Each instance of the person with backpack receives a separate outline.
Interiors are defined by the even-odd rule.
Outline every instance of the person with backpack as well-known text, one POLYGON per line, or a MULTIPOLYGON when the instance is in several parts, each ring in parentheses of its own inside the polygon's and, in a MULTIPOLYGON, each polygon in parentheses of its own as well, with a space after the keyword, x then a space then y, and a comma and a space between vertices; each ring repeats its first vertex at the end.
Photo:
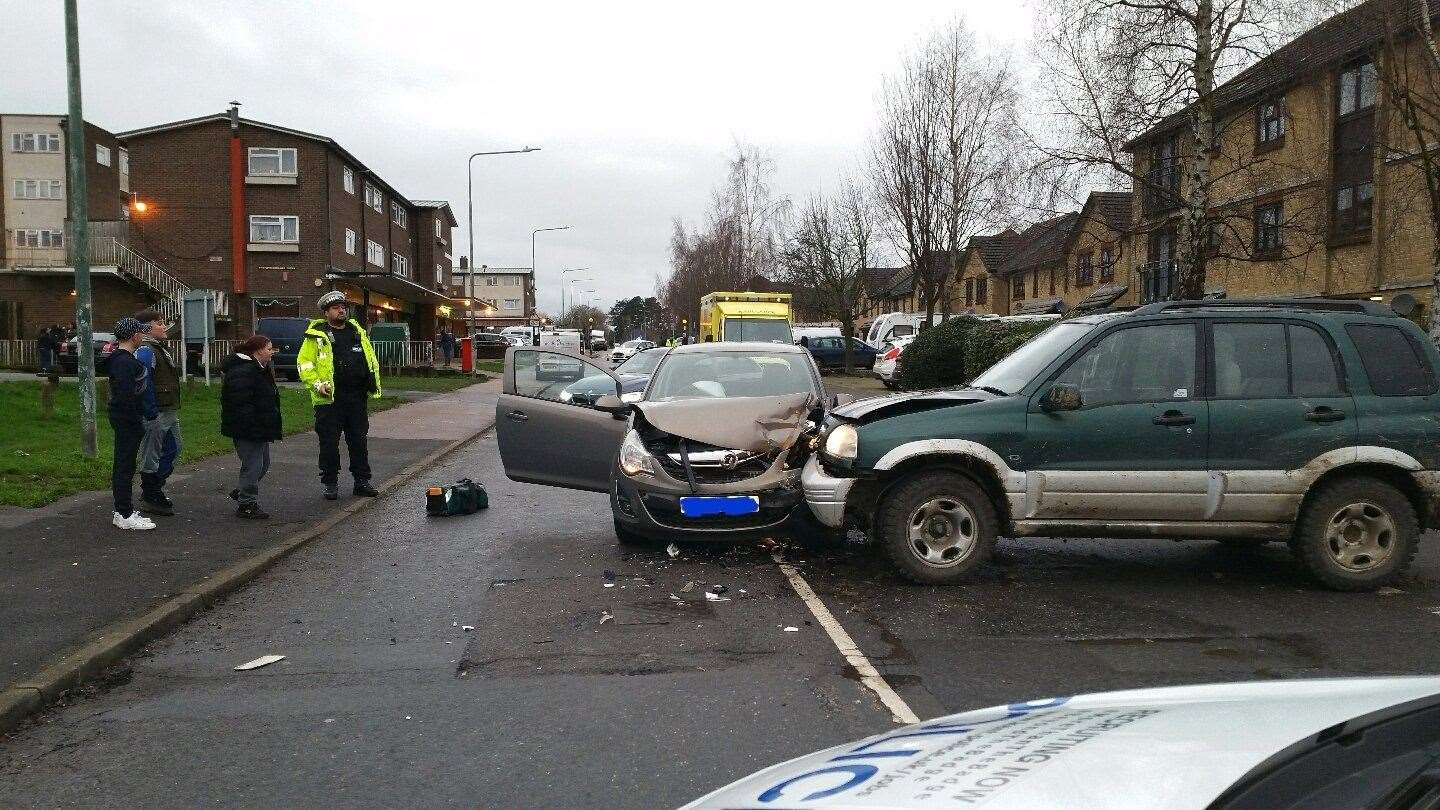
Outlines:
POLYGON ((258 487, 270 465, 270 444, 283 438, 282 422, 279 395, 271 363, 277 348, 267 336, 256 334, 243 341, 224 363, 221 397, 221 434, 231 439, 241 463, 238 485, 230 494, 238 503, 237 516, 246 519, 266 519, 270 516, 258 504, 258 487))
POLYGON ((379 494, 372 484, 367 445, 368 427, 367 400, 381 397, 380 367, 368 335, 358 322, 348 317, 348 304, 342 291, 332 291, 320 297, 318 305, 324 317, 310 321, 297 357, 298 373, 310 394, 315 411, 315 429, 319 439, 319 465, 324 499, 338 499, 338 476, 340 468, 339 439, 344 434, 355 496, 374 497, 379 494))

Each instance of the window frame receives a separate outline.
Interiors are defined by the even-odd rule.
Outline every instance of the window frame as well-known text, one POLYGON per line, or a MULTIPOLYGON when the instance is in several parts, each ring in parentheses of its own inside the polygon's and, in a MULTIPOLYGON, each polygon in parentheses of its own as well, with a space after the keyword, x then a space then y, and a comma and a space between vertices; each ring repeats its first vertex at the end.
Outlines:
POLYGON ((1380 323, 1348 322, 1343 325, 1347 336, 1360 358, 1360 365, 1365 377, 1365 382, 1371 396, 1386 398, 1413 397, 1432 397, 1440 393, 1440 373, 1434 366, 1429 355, 1421 344, 1405 329, 1392 323, 1380 323), (1415 393, 1381 393, 1377 391, 1373 381, 1370 367, 1364 362, 1365 354, 1361 353, 1353 331, 1357 328, 1391 329, 1399 333, 1410 347, 1429 382, 1429 391, 1415 393))
POLYGON ((378 187, 367 181, 364 183, 365 195, 365 205, 378 213, 384 213, 384 203, 383 194, 378 187))
POLYGON ((11 151, 15 153, 30 154, 56 154, 61 152, 60 136, 54 133, 36 132, 12 132, 11 151), (30 148, 25 148, 25 141, 29 140, 30 148), (45 148, 41 148, 42 142, 45 148))
POLYGON ((290 147, 253 147, 247 147, 246 160, 246 177, 298 177, 298 152, 296 148, 290 147), (258 153, 273 153, 276 163, 276 171, 256 171, 255 162, 258 153), (288 153, 292 167, 290 171, 285 171, 285 158, 288 153))
POLYGON ((366 243, 366 263, 375 265, 383 269, 388 267, 387 263, 388 257, 387 252, 384 245, 367 238, 366 243), (376 254, 380 257, 380 261, 375 261, 376 254))
POLYGON ((1258 316, 1229 316, 1204 319, 1204 341, 1206 372, 1206 386, 1204 390, 1204 399, 1214 401, 1290 399, 1309 400, 1352 396, 1352 390, 1346 372, 1345 361, 1333 336, 1329 331, 1312 322, 1293 318, 1258 316), (1258 323, 1283 325, 1285 329, 1287 382, 1288 395, 1281 397, 1222 397, 1217 394, 1215 386, 1216 375, 1213 336, 1213 326, 1226 323, 1258 323), (1329 395, 1294 395, 1294 363, 1291 330, 1296 328, 1305 328, 1319 334, 1330 354, 1340 388, 1340 393, 1329 395))
POLYGON ((344 191, 353 195, 356 193, 355 182, 355 174, 353 168, 347 165, 342 167, 342 186, 344 191))
POLYGON ((1284 223, 1283 200, 1277 199, 1258 204, 1254 208, 1252 214, 1252 248, 1254 256, 1258 258, 1271 258, 1284 252, 1283 221, 1284 223), (1266 222, 1266 215, 1274 212, 1274 223, 1266 222))
POLYGON ((358 235, 356 231, 347 227, 344 231, 344 247, 346 254, 354 256, 358 248, 358 235))
POLYGON ((1255 134, 1255 153, 1262 154, 1284 146, 1287 132, 1286 109, 1283 96, 1273 96, 1262 100, 1256 105, 1255 112, 1256 129, 1255 134), (1273 135, 1268 133, 1272 125, 1275 131, 1273 135))
POLYGON ((1103 246, 1101 249, 1101 259, 1099 267, 1098 279, 1100 283, 1114 282, 1115 276, 1116 253, 1111 246, 1103 246))
POLYGON ((12 198, 18 200, 65 200, 63 181, 56 179, 30 179, 14 178, 12 188, 12 198), (35 190, 34 194, 24 193, 32 184, 35 190), (45 193, 40 192, 45 188, 45 193))
POLYGON ((408 213, 398 200, 391 200, 390 207, 391 222, 403 229, 408 227, 408 213))
POLYGON ((392 251, 390 255, 390 269, 393 274, 406 278, 410 278, 408 257, 398 252, 392 251))
POLYGON ((988 306, 988 276, 982 275, 976 278, 976 301, 977 305, 984 305, 988 306))
POLYGON ((112 167, 114 162, 113 155, 113 151, 106 145, 97 143, 95 146, 95 160, 97 164, 108 167, 112 167))
POLYGON ((1020 302, 1025 300, 1025 279, 1023 273, 1020 273, 1011 278, 1011 302, 1020 302))
POLYGON ((1090 286, 1094 283, 1095 275, 1093 262, 1094 252, 1087 250, 1076 255, 1075 287, 1082 288, 1090 286))
POLYGON ((1079 411, 1110 407, 1149 404, 1159 402, 1196 402, 1205 399, 1210 380, 1206 352, 1207 340, 1203 329, 1204 325, 1200 319, 1187 318, 1150 321, 1136 323, 1120 323, 1108 328, 1101 327, 1098 334, 1087 335, 1078 350, 1072 347, 1070 356, 1039 385, 1032 396, 1032 409, 1036 406, 1034 397, 1040 396, 1076 363, 1082 359, 1102 341, 1113 335, 1126 330, 1187 325, 1191 327, 1195 342, 1194 373, 1194 387, 1188 389, 1188 396, 1183 399, 1172 398, 1163 400, 1131 400, 1108 402, 1097 405, 1087 405, 1082 401, 1079 411))
POLYGON ((1376 107, 1379 94, 1379 85, 1378 70, 1373 59, 1366 58, 1347 65, 1339 69, 1336 74, 1334 98, 1336 120, 1367 113, 1376 107), (1347 89, 1352 90, 1355 107, 1348 111, 1344 109, 1345 93, 1347 89), (1368 104, 1363 103, 1365 98, 1367 67, 1369 76, 1371 97, 1368 104))
POLYGON ((300 240, 298 215, 247 215, 248 241, 251 244, 299 244, 300 240), (276 222, 267 224, 279 224, 281 231, 281 238, 277 240, 265 239, 257 239, 255 228, 258 220, 272 220, 276 222), (286 226, 293 222, 294 238, 285 238, 286 226))

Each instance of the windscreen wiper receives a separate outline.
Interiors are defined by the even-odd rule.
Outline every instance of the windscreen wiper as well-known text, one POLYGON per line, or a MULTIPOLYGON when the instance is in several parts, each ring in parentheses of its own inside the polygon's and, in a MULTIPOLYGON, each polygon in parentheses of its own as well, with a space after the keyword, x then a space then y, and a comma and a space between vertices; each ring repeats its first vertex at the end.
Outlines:
POLYGON ((1000 389, 993 386, 971 386, 977 390, 980 390, 1000 396, 1009 396, 1010 394, 1000 389))

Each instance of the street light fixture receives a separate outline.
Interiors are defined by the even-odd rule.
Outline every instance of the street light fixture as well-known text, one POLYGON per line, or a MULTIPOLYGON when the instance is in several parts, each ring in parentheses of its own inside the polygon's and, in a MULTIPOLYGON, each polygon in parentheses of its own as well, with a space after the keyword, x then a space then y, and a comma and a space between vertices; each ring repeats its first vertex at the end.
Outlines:
MULTIPOLYGON (((476 253, 474 241, 473 202, 473 161, 476 157, 500 155, 519 154, 540 151, 540 147, 527 146, 520 149, 477 152, 470 155, 467 161, 467 236, 469 256, 469 264, 467 278, 469 299, 475 299, 475 289, 476 253)), ((466 308, 470 315, 470 331, 472 343, 472 358, 475 327, 474 308, 466 308)), ((474 370, 478 375, 478 365, 472 364, 474 370)))
MULTIPOLYGON (((531 265, 532 279, 538 286, 538 269, 536 266, 536 235, 541 232, 567 230, 572 226, 567 225, 565 226, 559 226, 540 228, 532 230, 532 261, 531 265)), ((562 316, 563 314, 563 288, 562 290, 562 316)))
MULTIPOLYGON (((561 270, 561 297, 560 308, 562 317, 566 311, 565 302, 565 274, 586 271, 590 268, 575 268, 568 270, 561 270)), ((532 257, 532 273, 533 271, 533 255, 532 257)), ((575 281, 573 278, 571 282, 575 281)))

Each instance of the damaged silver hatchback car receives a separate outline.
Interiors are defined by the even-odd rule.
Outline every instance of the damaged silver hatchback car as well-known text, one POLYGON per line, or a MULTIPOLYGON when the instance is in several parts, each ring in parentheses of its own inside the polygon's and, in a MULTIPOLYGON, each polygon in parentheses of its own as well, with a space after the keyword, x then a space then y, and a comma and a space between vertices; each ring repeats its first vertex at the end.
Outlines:
POLYGON ((639 402, 622 402, 620 380, 616 379, 614 393, 581 403, 562 394, 576 379, 615 375, 585 358, 552 350, 518 346, 507 353, 503 390, 497 404, 497 435, 506 476, 517 481, 609 493, 617 536, 623 543, 656 539, 742 539, 779 531, 822 531, 805 504, 799 476, 830 404, 811 356, 803 347, 769 343, 708 343, 675 347, 660 363, 639 402), (542 369, 570 368, 573 380, 554 380, 554 373, 539 374, 542 369))

